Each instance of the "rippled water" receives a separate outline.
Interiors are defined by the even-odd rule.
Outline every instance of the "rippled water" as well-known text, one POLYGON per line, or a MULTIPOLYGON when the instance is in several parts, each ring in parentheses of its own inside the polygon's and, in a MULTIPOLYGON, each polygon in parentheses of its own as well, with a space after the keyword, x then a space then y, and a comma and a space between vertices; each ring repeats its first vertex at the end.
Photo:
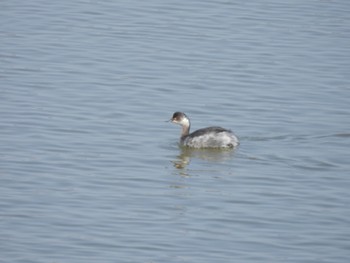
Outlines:
POLYGON ((0 11, 0 77, 1 81, 0 132, 0 262, 316 262, 348 262, 350 247, 350 181, 349 176, 350 106, 350 4, 346 1, 190 1, 82 1, 15 1, 2 1, 0 11), (166 122, 178 110, 186 112, 191 118, 193 129, 214 125, 233 129, 240 138, 242 145, 235 151, 182 150, 178 147, 179 127, 166 122))

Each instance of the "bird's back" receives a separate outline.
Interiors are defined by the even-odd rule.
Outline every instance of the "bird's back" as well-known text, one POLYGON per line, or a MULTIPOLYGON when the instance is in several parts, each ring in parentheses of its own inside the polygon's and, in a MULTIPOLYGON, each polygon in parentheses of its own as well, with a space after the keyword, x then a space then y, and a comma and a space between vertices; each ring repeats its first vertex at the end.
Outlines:
POLYGON ((187 136, 188 137, 183 138, 183 145, 196 148, 230 148, 235 147, 239 144, 238 139, 230 130, 225 129, 221 127, 209 127, 207 128, 203 128, 195 131, 187 136))

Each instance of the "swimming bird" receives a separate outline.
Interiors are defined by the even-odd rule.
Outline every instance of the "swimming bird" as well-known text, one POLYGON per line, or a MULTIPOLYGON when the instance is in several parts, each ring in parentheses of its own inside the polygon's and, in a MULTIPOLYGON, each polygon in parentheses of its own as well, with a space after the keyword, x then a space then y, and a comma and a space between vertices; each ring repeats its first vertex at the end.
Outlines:
POLYGON ((190 133, 190 121, 186 114, 182 112, 175 112, 171 118, 171 122, 182 126, 182 130, 180 140, 180 145, 195 148, 233 148, 239 146, 239 140, 235 134, 230 130, 215 126, 211 127, 203 128, 190 133))

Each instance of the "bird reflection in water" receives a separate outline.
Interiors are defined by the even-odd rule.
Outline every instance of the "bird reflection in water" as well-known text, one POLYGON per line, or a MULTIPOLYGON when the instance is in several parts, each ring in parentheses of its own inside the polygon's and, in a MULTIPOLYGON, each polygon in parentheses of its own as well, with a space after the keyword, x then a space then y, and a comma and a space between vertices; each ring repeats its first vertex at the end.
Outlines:
POLYGON ((181 147, 180 154, 176 157, 178 158, 171 162, 173 162, 175 168, 180 169, 184 169, 190 163, 191 159, 195 158, 203 160, 210 162, 218 163, 223 162, 227 160, 232 158, 236 150, 232 149, 227 150, 219 149, 197 149, 186 147, 181 147))

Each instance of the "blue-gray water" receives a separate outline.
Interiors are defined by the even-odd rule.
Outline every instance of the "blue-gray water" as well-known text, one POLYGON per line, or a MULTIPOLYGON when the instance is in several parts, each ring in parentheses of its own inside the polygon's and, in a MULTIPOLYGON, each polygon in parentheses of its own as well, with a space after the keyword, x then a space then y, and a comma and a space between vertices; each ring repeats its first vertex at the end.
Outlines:
POLYGON ((350 29, 350 4, 349 0, 244 1, 164 1, 160 0, 140 1, 13 1, 0 2, 0 262, 133 262, 151 263, 178 262, 192 263, 233 262, 349 262, 350 254, 350 29), (241 145, 237 151, 182 151, 177 144, 181 128, 165 121, 177 110, 185 111, 191 117, 193 130, 214 124, 230 128, 240 137, 241 145))

